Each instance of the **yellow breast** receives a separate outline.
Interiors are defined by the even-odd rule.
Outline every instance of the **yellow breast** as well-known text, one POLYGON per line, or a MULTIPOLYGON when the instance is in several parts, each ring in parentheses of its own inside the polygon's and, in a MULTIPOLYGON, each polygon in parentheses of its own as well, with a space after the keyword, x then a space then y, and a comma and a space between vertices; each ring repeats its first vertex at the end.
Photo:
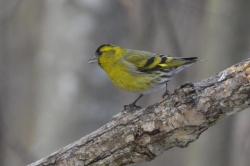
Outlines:
POLYGON ((138 74, 132 73, 129 69, 122 67, 124 66, 117 65, 108 73, 107 73, 111 80, 115 86, 122 90, 136 92, 140 93, 150 88, 151 86, 150 81, 151 83, 152 78, 147 74, 138 74))

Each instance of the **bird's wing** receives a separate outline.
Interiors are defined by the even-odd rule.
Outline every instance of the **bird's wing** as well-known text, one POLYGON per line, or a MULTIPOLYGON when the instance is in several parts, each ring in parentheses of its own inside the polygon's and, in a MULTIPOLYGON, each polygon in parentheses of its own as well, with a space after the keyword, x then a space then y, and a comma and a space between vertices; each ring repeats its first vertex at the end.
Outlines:
POLYGON ((123 57, 125 62, 130 66, 137 70, 139 72, 147 72, 163 70, 169 69, 176 68, 180 66, 193 63, 196 61, 197 61, 197 57, 184 58, 178 57, 171 57, 164 55, 158 54, 154 54, 149 52, 139 51, 133 51, 133 50, 129 52, 123 57))

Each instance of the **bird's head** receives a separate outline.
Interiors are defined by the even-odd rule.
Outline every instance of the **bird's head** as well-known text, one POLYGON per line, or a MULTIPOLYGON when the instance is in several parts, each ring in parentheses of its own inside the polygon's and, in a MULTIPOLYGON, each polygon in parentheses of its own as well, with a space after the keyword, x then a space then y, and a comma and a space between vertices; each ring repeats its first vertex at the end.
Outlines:
POLYGON ((95 54, 91 60, 87 63, 91 63, 98 62, 98 63, 102 68, 105 65, 113 64, 116 61, 123 55, 124 49, 121 47, 109 44, 104 44, 100 46, 99 46, 95 53, 95 54))

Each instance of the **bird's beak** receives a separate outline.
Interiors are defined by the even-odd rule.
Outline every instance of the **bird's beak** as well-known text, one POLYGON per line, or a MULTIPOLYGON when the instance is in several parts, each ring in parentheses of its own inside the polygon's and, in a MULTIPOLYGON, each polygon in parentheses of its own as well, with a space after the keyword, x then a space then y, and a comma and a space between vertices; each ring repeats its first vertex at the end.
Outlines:
POLYGON ((88 61, 89 65, 91 63, 96 63, 97 62, 97 58, 98 57, 94 56, 88 61))

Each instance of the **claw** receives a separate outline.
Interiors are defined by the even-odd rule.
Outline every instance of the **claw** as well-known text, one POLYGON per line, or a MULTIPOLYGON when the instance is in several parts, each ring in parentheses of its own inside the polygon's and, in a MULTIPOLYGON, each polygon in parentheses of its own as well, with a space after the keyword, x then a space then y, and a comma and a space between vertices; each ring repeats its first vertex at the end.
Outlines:
POLYGON ((184 84, 180 86, 180 88, 189 87, 194 87, 194 84, 191 82, 185 82, 184 84))
POLYGON ((144 94, 140 94, 140 96, 132 103, 128 105, 124 105, 124 110, 132 110, 141 109, 141 107, 136 105, 136 103, 143 95, 144 94))
POLYGON ((132 103, 133 104, 125 105, 124 106, 124 110, 136 110, 141 109, 141 107, 136 105, 132 103))
POLYGON ((170 94, 170 93, 166 88, 166 91, 162 94, 162 98, 166 97, 164 96, 169 96, 170 94))

